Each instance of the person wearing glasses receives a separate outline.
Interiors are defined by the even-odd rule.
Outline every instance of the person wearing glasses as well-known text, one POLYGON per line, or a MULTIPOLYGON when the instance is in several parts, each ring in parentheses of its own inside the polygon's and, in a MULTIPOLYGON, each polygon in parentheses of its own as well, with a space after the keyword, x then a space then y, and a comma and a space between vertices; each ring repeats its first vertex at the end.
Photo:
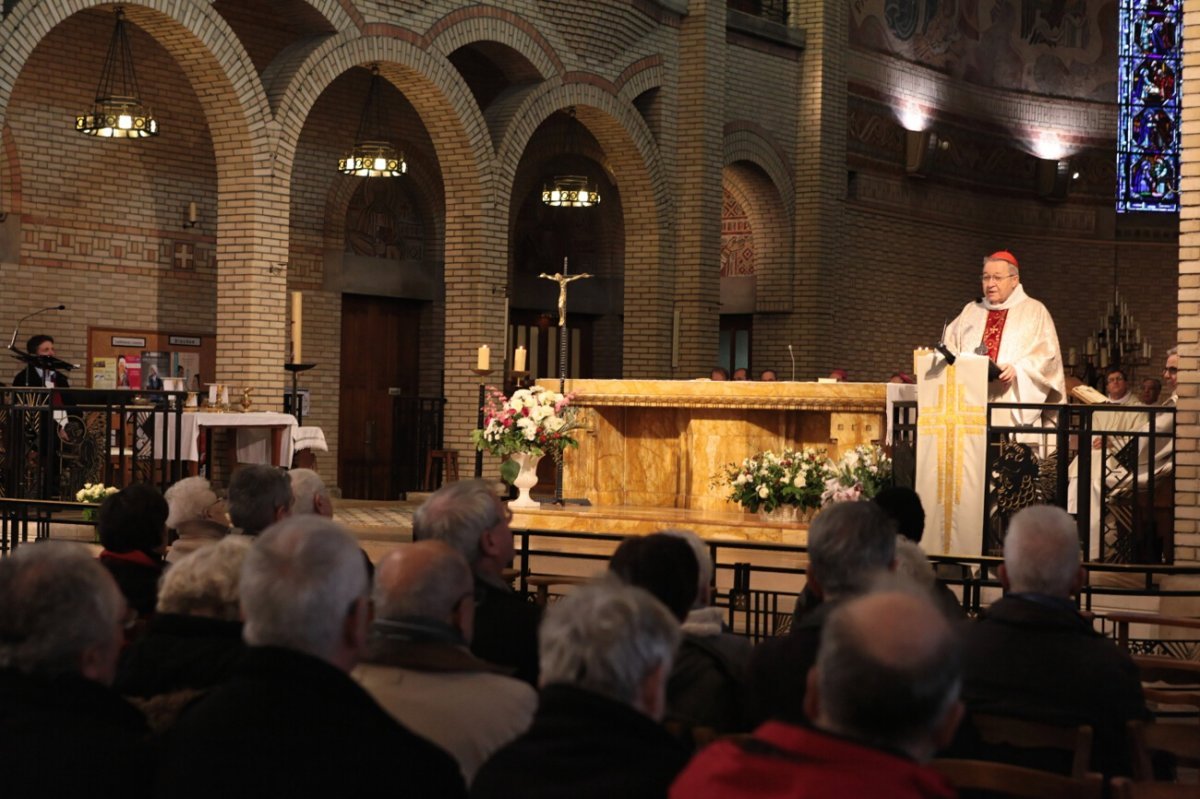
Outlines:
MULTIPOLYGON (((1020 280, 1018 261, 1010 251, 998 251, 984 258, 981 279, 983 297, 966 305, 958 316, 947 328, 944 341, 952 353, 975 352, 985 354, 1000 367, 1000 374, 989 386, 989 402, 1063 403, 1066 396, 1062 358, 1054 322, 1044 305, 1026 294, 1020 280)), ((1043 424, 1043 411, 1035 409, 1012 409, 1012 424, 1029 426, 1043 424)))

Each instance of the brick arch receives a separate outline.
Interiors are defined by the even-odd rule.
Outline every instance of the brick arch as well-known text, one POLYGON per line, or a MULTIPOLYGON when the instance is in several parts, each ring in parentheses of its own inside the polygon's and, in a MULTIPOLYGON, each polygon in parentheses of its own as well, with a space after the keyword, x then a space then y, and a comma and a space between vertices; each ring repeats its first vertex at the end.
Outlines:
POLYGON ((621 192, 626 242, 637 242, 637 247, 625 247, 625 282, 623 303, 626 327, 623 367, 625 377, 660 376, 670 372, 671 308, 660 299, 674 295, 670 229, 671 207, 669 188, 658 147, 649 128, 630 100, 624 100, 590 82, 544 85, 527 97, 521 109, 512 115, 498 150, 497 195, 507 202, 503 212, 506 230, 514 210, 513 192, 516 187, 516 171, 537 127, 556 111, 571 106, 577 107, 579 121, 586 126, 603 152, 600 162, 621 192))
POLYGON ((792 229, 791 218, 777 188, 767 174, 755 164, 739 160, 723 169, 723 184, 738 201, 749 216, 755 244, 755 271, 757 278, 755 305, 757 312, 781 312, 791 310, 792 284, 792 229))
POLYGON ((744 120, 726 123, 724 138, 724 163, 726 167, 739 161, 753 163, 769 178, 789 215, 793 210, 795 193, 791 170, 785 157, 770 138, 757 124, 744 120))
POLYGON ((305 3, 311 7, 325 19, 334 29, 339 31, 360 28, 364 24, 364 20, 358 9, 348 0, 304 0, 305 3))
POLYGON ((489 6, 475 5, 453 11, 436 22, 426 34, 430 50, 445 56, 464 46, 484 42, 496 42, 513 50, 529 62, 543 78, 562 73, 565 69, 564 64, 553 46, 534 24, 515 13, 489 6))
POLYGON ((446 397, 446 446, 466 450, 470 447, 469 434, 475 423, 478 385, 476 376, 470 372, 474 348, 488 342, 499 352, 504 339, 503 303, 494 298, 503 295, 506 273, 504 225, 495 221, 492 200, 494 180, 494 156, 485 122, 464 80, 444 56, 421 49, 413 39, 398 32, 396 36, 359 36, 353 33, 339 33, 320 43, 291 75, 286 89, 279 93, 277 116, 279 139, 277 155, 280 184, 290 192, 291 173, 304 124, 319 97, 345 70, 379 62, 381 74, 400 90, 416 112, 430 138, 447 196, 453 191, 454 202, 444 202, 444 270, 446 294, 456 300, 446 311, 444 392, 446 397))
MULTIPOLYGON (((127 18, 154 39, 181 68, 197 98, 212 136, 217 178, 217 324, 218 328, 217 379, 268 393, 282 388, 282 376, 254 367, 259 357, 273 359, 283 352, 283 271, 280 265, 286 261, 286 209, 261 176, 271 174, 270 110, 257 70, 235 33, 209 4, 184 5, 174 0, 144 0, 123 4, 127 18), (262 301, 251 308, 244 300, 245 291, 255 291, 262 301)), ((25 64, 36 47, 52 29, 80 11, 110 5, 102 0, 78 0, 69 4, 39 0, 19 3, 0 29, 0 46, 12 64, 25 64)), ((0 122, 4 121, 18 74, 0 75, 0 122)))

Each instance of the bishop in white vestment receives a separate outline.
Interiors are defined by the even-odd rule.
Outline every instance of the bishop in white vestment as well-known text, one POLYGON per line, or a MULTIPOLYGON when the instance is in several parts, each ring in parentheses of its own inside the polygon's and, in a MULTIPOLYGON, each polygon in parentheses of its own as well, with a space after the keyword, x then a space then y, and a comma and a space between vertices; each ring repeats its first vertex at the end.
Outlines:
MULTIPOLYGON (((1063 403, 1066 397, 1064 374, 1059 342, 1053 320, 1043 304, 1027 295, 1020 283, 1017 259, 1008 251, 998 251, 984 259, 982 276, 983 298, 968 304, 946 330, 944 342, 953 353, 973 352, 982 347, 1001 370, 1000 376, 989 384, 988 402, 1063 403)), ((1053 422, 1038 409, 1011 409, 1011 418, 995 418, 996 423, 1003 425, 1040 426, 1053 422)))

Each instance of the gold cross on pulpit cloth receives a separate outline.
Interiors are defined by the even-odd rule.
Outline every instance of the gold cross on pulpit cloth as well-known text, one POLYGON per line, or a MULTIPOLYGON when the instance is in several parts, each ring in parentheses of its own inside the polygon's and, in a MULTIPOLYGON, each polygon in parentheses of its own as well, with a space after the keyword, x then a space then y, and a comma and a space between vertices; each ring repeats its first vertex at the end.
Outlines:
POLYGON ((986 475, 987 383, 987 359, 972 355, 960 355, 955 365, 947 365, 938 353, 918 352, 914 358, 918 379, 917 466, 916 487, 927 513, 923 546, 933 554, 980 555, 982 548, 982 514, 986 475))

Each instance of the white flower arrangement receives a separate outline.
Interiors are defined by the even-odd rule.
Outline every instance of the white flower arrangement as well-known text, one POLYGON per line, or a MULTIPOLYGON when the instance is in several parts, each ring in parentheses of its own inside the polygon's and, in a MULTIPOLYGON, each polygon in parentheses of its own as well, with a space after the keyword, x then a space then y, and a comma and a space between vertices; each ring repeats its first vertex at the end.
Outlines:
POLYGON ((76 492, 76 501, 81 503, 98 504, 102 503, 105 498, 119 492, 118 488, 111 486, 106 486, 100 483, 85 483, 84 487, 76 492))

